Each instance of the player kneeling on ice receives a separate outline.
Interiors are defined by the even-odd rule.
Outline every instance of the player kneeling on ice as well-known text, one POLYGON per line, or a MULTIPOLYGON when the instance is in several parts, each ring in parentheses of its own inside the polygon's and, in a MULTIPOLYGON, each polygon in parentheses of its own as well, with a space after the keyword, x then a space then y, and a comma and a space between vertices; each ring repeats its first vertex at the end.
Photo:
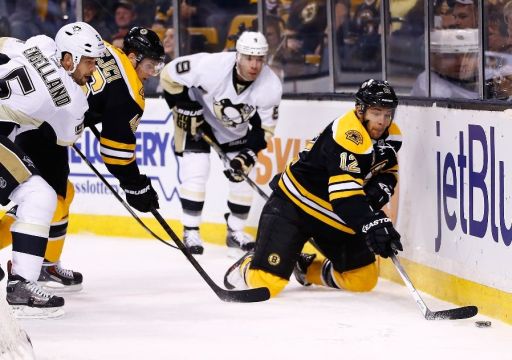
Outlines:
POLYGON ((224 151, 231 160, 224 173, 229 180, 229 191, 227 205, 230 212, 225 215, 228 231, 226 241, 228 247, 245 251, 253 248, 254 240, 243 231, 252 201, 252 188, 244 179, 244 175, 249 175, 256 162, 258 152, 267 147, 267 143, 273 135, 278 117, 278 106, 281 98, 282 88, 280 81, 265 62, 265 58, 268 51, 268 44, 263 34, 256 32, 244 32, 236 42, 236 52, 224 52, 211 54, 201 53, 177 58, 165 66, 161 76, 161 81, 166 101, 174 112, 174 141, 175 151, 179 158, 181 184, 179 194, 183 210, 184 240, 186 247, 194 254, 203 254, 203 247, 199 232, 202 211, 205 199, 205 189, 210 167, 210 145, 201 137, 200 132, 204 132, 224 151))
POLYGON ((398 126, 392 122, 398 100, 392 87, 385 81, 371 79, 364 82, 356 94, 355 108, 331 123, 316 138, 309 142, 297 159, 289 164, 283 173, 275 177, 271 184, 273 192, 261 212, 255 249, 242 257, 227 272, 224 279, 226 287, 267 287, 275 297, 287 284, 292 273, 303 286, 314 284, 352 291, 370 291, 375 287, 378 277, 378 267, 375 255, 386 257, 402 249, 400 238, 391 221, 380 209, 390 200, 397 182, 398 163, 397 152, 401 146, 401 136, 398 126), (324 257, 300 253, 304 245, 312 237, 315 246, 324 257))

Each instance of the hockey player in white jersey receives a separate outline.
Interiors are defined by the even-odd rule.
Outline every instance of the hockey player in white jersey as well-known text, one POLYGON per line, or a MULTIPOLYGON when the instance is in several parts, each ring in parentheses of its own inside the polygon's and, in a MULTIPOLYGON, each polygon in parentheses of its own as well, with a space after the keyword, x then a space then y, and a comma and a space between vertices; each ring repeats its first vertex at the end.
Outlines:
POLYGON ((226 240, 228 247, 250 250, 254 245, 254 240, 243 231, 252 201, 252 189, 237 171, 242 171, 248 176, 256 162, 258 152, 265 148, 268 140, 272 137, 278 118, 278 109, 282 92, 282 86, 278 78, 264 61, 269 48, 265 38, 260 32, 243 32, 236 44, 236 52, 202 53, 180 57, 167 64, 161 75, 161 82, 166 100, 174 113, 175 133, 174 138, 176 154, 181 155, 179 163, 181 183, 179 193, 183 211, 184 239, 186 245, 193 254, 202 254, 203 247, 199 232, 202 211, 205 199, 205 186, 209 171, 209 160, 210 146, 198 135, 197 128, 212 138, 231 159, 230 168, 223 171, 229 180, 229 192, 227 204, 230 212, 225 215, 228 231, 226 240))
POLYGON ((8 264, 7 300, 19 317, 55 317, 63 314, 64 299, 43 290, 37 283, 40 273, 47 242, 51 220, 57 205, 57 194, 41 176, 31 159, 13 141, 16 135, 25 130, 37 128, 42 129, 41 134, 61 146, 71 145, 80 137, 84 126, 84 114, 88 108, 87 99, 80 85, 85 85, 95 69, 96 58, 103 56, 105 47, 100 35, 89 24, 78 22, 65 25, 58 31, 55 40, 43 35, 33 37, 24 42, 11 38, 0 38, 0 51, 4 63, 0 67, 0 203, 5 206, 11 201, 17 204, 16 220, 10 228, 13 242, 12 264, 8 264))

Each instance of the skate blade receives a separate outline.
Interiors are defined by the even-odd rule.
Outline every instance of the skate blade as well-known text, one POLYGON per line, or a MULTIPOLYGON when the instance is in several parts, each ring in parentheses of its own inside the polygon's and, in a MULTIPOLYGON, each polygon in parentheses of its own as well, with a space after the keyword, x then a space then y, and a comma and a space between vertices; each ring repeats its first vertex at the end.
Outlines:
POLYGON ((49 291, 56 294, 68 293, 81 291, 83 288, 82 284, 68 285, 68 286, 57 282, 51 281, 39 282, 38 280, 38 285, 40 285, 44 290, 49 291))
POLYGON ((234 259, 239 259, 243 256, 245 255, 246 251, 243 251, 242 249, 234 247, 228 247, 227 257, 234 259))
POLYGON ((13 310, 14 316, 18 319, 54 319, 62 317, 65 313, 62 307, 54 308, 43 308, 33 307, 22 305, 11 305, 11 309, 13 310))

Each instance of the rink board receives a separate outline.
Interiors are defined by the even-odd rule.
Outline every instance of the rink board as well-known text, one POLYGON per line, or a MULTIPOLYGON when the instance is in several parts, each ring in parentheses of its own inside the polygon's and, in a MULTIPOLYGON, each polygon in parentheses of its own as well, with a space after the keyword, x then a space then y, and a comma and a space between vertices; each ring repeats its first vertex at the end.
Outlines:
MULTIPOLYGON (((512 323, 510 249, 512 238, 512 205, 507 206, 512 192, 511 174, 512 157, 507 146, 507 134, 512 134, 512 117, 502 112, 468 111, 429 107, 400 106, 395 119, 404 133, 404 143, 400 155, 400 197, 393 200, 398 203, 397 226, 402 235, 405 250, 402 255, 411 276, 420 289, 449 301, 461 304, 477 304, 484 313, 512 323)), ((146 108, 146 112, 137 132, 137 156, 141 171, 151 177, 160 197, 161 212, 181 236, 179 221, 181 210, 178 197, 179 169, 177 160, 172 151, 172 119, 164 100, 149 99, 146 108)), ((284 100, 280 109, 280 119, 274 139, 260 155, 253 179, 265 192, 270 193, 268 183, 274 174, 283 170, 286 162, 296 155, 307 139, 313 137, 337 116, 353 107, 351 102, 284 100)), ((138 237, 148 237, 80 158, 70 150, 72 178, 76 192, 72 208, 71 231, 138 237)), ((222 173, 223 167, 217 156, 211 153, 211 169, 201 231, 204 240, 221 244, 225 237, 224 214, 227 210, 227 180, 222 173)), ((97 141, 90 132, 86 132, 79 144, 95 167, 118 189, 115 179, 109 176, 101 161, 97 141)), ((264 201, 255 192, 253 206, 248 223, 253 233, 264 201)), ((382 275, 396 280, 393 266, 384 260, 382 275)), ((144 217, 151 229, 158 229, 158 225, 154 220, 144 217)))

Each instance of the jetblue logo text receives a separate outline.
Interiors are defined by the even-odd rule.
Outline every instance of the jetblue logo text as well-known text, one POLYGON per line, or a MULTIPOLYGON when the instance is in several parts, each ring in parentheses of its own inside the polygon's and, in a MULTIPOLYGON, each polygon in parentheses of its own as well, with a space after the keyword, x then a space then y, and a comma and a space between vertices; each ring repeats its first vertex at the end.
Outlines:
MULTIPOLYGON (((489 230, 494 242, 500 242, 500 233, 502 242, 508 247, 512 241, 512 230, 510 214, 506 218, 505 211, 506 200, 510 195, 510 187, 506 189, 505 163, 496 157, 495 128, 491 127, 487 130, 478 125, 468 125, 467 131, 459 131, 458 136, 458 153, 453 154, 450 152, 444 153, 436 151, 437 187, 437 235, 435 239, 435 252, 439 251, 442 243, 444 223, 450 232, 458 227, 465 234, 478 238, 483 238, 489 230)), ((437 136, 440 137, 440 123, 437 122, 437 136)))

